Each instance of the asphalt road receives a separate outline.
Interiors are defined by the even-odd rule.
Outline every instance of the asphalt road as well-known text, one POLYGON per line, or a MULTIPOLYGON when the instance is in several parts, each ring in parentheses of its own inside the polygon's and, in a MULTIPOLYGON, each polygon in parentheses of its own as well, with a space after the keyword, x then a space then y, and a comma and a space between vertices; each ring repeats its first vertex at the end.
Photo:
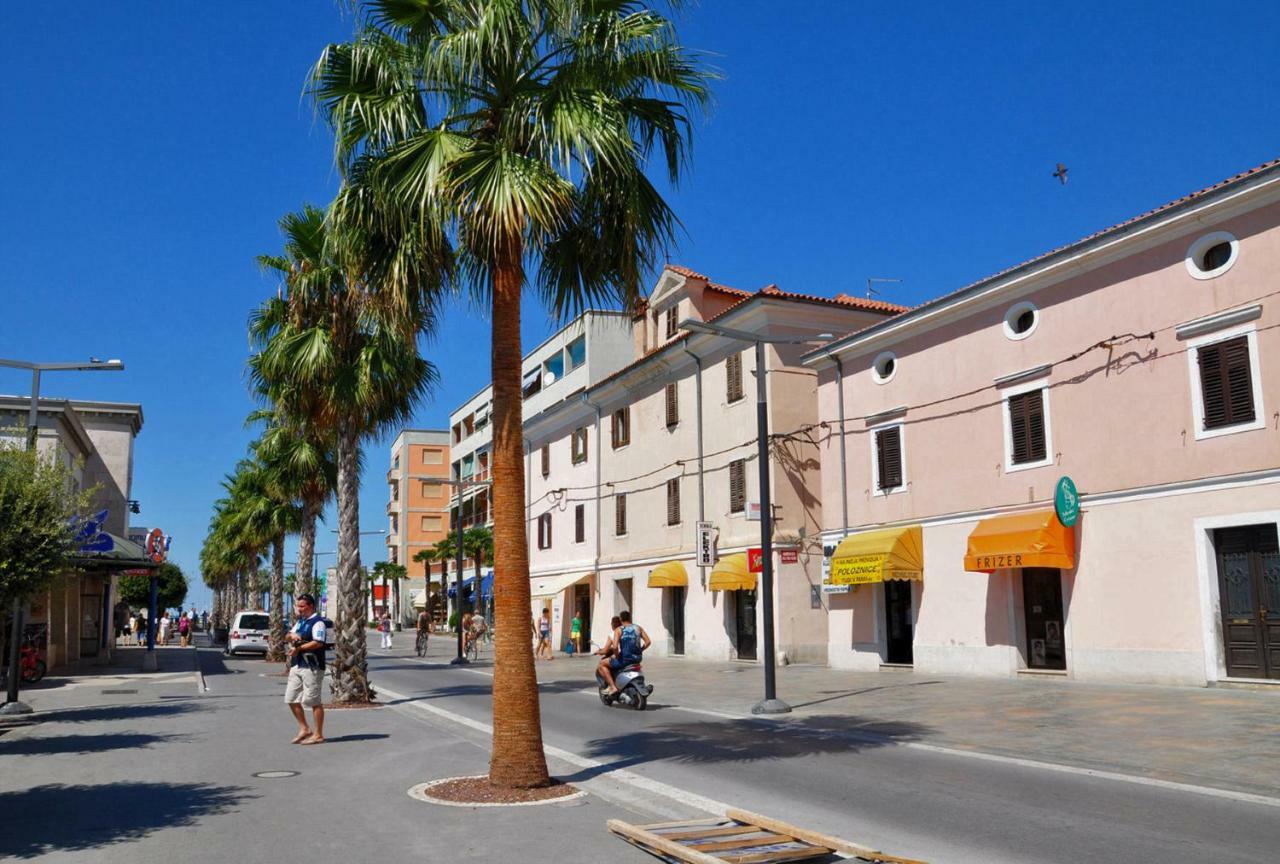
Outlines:
MULTIPOLYGON (((1042 862, 1161 862, 1270 862, 1280 861, 1280 807, 895 746, 893 734, 911 735, 911 718, 879 728, 871 738, 849 718, 835 714, 788 721, 738 719, 693 712, 663 703, 660 679, 647 712, 603 707, 590 689, 590 665, 583 660, 581 688, 563 682, 543 684, 541 704, 545 743, 701 795, 934 864, 1042 862)), ((475 721, 491 724, 490 678, 484 665, 468 669, 403 657, 381 655, 371 650, 371 679, 377 685, 475 721)), ((575 779, 586 779, 598 772, 583 770, 575 779)))

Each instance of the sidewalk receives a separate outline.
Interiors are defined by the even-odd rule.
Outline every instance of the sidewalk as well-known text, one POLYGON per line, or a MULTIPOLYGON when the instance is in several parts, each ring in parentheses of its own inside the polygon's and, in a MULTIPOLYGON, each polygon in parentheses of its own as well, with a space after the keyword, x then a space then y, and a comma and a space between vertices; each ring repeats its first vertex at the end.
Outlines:
MULTIPOLYGON (((523 860, 529 857, 638 864, 654 860, 606 832, 607 819, 647 820, 595 794, 563 804, 472 810, 426 804, 405 794, 415 784, 444 777, 487 773, 488 741, 437 723, 410 706, 326 712, 326 744, 310 748, 288 744, 295 728, 282 701, 284 678, 265 674, 277 668, 252 658, 225 658, 213 648, 199 651, 208 691, 197 693, 193 649, 161 649, 162 672, 143 675, 125 664, 100 676, 80 675, 23 691, 41 722, 0 728, 0 857, 111 864, 145 864, 189 860, 266 862, 292 847, 306 858, 326 861, 419 860, 435 856, 457 862, 523 860), (279 779, 254 777, 264 771, 298 772, 279 779)), ((556 764, 553 773, 571 775, 575 768, 556 764)))
MULTIPOLYGON (((795 709, 772 723, 804 720, 808 730, 821 725, 823 717, 839 717, 845 730, 851 717, 866 735, 919 744, 1280 797, 1280 691, 1086 684, 1055 678, 989 679, 927 675, 907 670, 855 672, 795 664, 777 669, 777 693, 795 709)), ((652 702, 712 713, 749 717, 751 706, 763 697, 763 666, 749 663, 706 663, 673 658, 645 658, 645 679, 656 687, 652 702)), ((538 661, 538 680, 549 683, 577 680, 591 687, 594 658, 572 658, 558 652, 554 662, 538 661)))

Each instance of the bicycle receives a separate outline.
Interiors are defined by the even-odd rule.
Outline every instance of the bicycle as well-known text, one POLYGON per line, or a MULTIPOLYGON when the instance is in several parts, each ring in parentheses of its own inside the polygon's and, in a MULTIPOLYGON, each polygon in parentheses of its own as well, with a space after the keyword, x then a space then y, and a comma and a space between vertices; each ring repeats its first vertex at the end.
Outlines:
POLYGON ((418 657, 423 657, 427 654, 429 634, 427 630, 419 630, 416 637, 416 642, 415 649, 418 657))

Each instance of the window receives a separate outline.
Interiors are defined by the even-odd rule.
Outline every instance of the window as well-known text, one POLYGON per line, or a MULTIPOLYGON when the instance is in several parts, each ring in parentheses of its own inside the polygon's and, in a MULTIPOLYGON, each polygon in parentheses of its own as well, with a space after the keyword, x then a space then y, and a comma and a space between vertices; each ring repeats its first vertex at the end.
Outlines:
POLYGON ((541 474, 544 479, 548 478, 550 473, 550 450, 549 445, 544 445, 541 449, 541 474))
POLYGON ((742 353, 733 353, 726 360, 726 369, 727 387, 726 398, 729 403, 735 402, 743 398, 742 353))
POLYGON ((665 337, 668 339, 674 338, 677 334, 678 330, 678 303, 668 308, 665 313, 665 337))
POLYGON ((439 516, 428 515, 421 517, 421 529, 426 532, 438 532, 443 530, 443 518, 439 516))
POLYGON ((1033 467, 1048 463, 1047 429, 1043 387, 1010 396, 1005 401, 1008 424, 1009 443, 1008 460, 1010 466, 1033 467))
POLYGON ((585 542, 585 505, 579 504, 575 506, 575 543, 581 543, 585 542))
POLYGON ((896 425, 874 431, 874 453, 875 487, 877 491, 887 493, 904 488, 903 452, 902 443, 902 426, 896 425))
POLYGON ((583 426, 574 430, 571 437, 572 459, 572 463, 576 465, 587 461, 588 427, 583 426))
POLYGON ((571 371, 581 366, 585 363, 586 346, 585 343, 585 336, 580 336, 568 344, 565 350, 565 371, 571 371))
POLYGON ((525 374, 522 380, 522 394, 523 398, 528 398, 541 391, 542 385, 542 374, 541 369, 536 368, 530 372, 525 374))
POLYGON ((873 379, 877 384, 885 384, 892 380, 896 372, 896 356, 891 352, 886 351, 878 355, 875 359, 872 365, 873 379))
POLYGON ((1009 309, 1004 318, 1003 328, 1006 338, 1017 341, 1029 337, 1036 329, 1039 317, 1037 308, 1031 302, 1022 302, 1016 304, 1009 309))
POLYGON ((745 460, 740 459, 729 462, 729 491, 730 513, 744 513, 746 500, 745 479, 745 460))
POLYGON ((615 496, 615 536, 624 536, 627 532, 627 524, 626 493, 617 493, 615 496))
POLYGON ((667 525, 671 526, 680 524, 680 483, 679 478, 673 478, 666 483, 667 498, 667 525))
POLYGON ((421 494, 423 498, 438 499, 444 493, 444 487, 442 484, 423 481, 421 484, 421 494))
POLYGON ((444 462, 444 450, 440 448, 431 447, 422 449, 422 465, 442 465, 444 462))
POLYGON ((552 517, 550 513, 543 513, 538 520, 538 549, 543 550, 551 548, 551 521, 552 517))
POLYGON ((400 469, 400 455, 396 454, 394 458, 393 465, 393 470, 400 469))
POLYGON ((613 411, 611 422, 611 444, 613 449, 618 449, 629 444, 630 440, 629 419, 629 406, 613 411))
POLYGON ((394 482, 389 484, 390 494, 392 502, 399 502, 399 484, 394 482))
POLYGON ((1201 415, 1202 430, 1207 431, 1253 423, 1257 415, 1254 403, 1254 384, 1251 365, 1249 336, 1241 335, 1223 341, 1197 346, 1196 353, 1200 381, 1201 415))
POLYGON ((1239 241, 1229 232, 1218 231, 1205 235, 1193 242, 1186 254, 1185 265, 1190 275, 1195 279, 1204 280, 1212 279, 1223 274, 1233 266, 1239 256, 1239 241))
POLYGON ((679 421, 678 398, 677 386, 674 382, 665 386, 665 403, 666 425, 669 429, 677 425, 679 421))
POLYGON ((393 534, 398 534, 398 515, 392 514, 390 518, 391 532, 393 534))
POLYGON ((565 362, 562 354, 558 353, 544 361, 543 367, 543 382, 548 386, 563 377, 565 369, 565 362))

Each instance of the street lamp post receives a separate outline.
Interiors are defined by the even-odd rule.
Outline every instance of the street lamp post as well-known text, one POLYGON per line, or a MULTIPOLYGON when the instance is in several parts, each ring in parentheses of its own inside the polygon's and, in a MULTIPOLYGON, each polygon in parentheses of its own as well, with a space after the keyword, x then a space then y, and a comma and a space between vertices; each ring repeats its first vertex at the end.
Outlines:
MULTIPOLYGON (((27 450, 32 451, 36 449, 38 438, 38 402, 42 371, 124 371, 124 364, 118 359, 104 361, 92 358, 87 362, 70 362, 42 363, 16 360, 0 359, 0 367, 23 369, 32 372, 32 393, 28 416, 27 450)), ((22 609, 21 598, 14 597, 12 611, 12 626, 9 651, 6 702, 0 709, 0 714, 22 714, 31 713, 32 709, 18 699, 20 648, 22 629, 22 609)))
MULTIPOLYGON (((468 663, 464 653, 461 609, 462 597, 462 575, 464 555, 462 539, 462 497, 468 489, 487 486, 492 486, 492 481, 479 481, 468 479, 454 480, 442 478, 429 478, 425 482, 435 485, 445 485, 459 489, 457 514, 455 524, 456 558, 455 587, 457 619, 456 629, 457 655, 451 662, 452 665, 464 665, 468 663)), ((479 591, 481 585, 477 584, 476 590, 479 591)))
MULTIPOLYGON (((811 344, 815 338, 770 337, 690 319, 686 319, 677 326, 688 331, 707 333, 754 344, 756 367, 757 415, 757 443, 761 524, 761 589, 763 597, 764 661, 764 698, 751 708, 753 714, 775 714, 788 713, 792 710, 790 705, 776 696, 776 660, 774 623, 772 538, 773 528, 769 450, 765 350, 765 344, 811 344)), ((820 340, 831 338, 831 334, 820 334, 820 340)))

